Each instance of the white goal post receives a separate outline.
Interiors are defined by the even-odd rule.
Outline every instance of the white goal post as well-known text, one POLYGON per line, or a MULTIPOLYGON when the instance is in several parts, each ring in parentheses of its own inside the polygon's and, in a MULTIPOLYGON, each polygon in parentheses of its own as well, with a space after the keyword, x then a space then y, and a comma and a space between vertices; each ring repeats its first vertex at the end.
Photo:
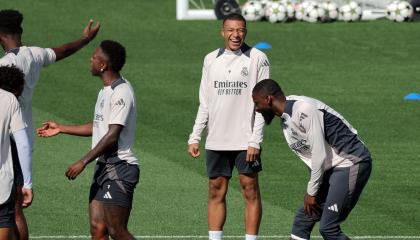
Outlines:
POLYGON ((194 1, 186 0, 176 0, 176 16, 177 20, 213 20, 217 19, 215 14, 214 9, 204 9, 206 8, 202 5, 198 4, 194 1), (196 8, 190 8, 190 2, 195 5, 196 8))

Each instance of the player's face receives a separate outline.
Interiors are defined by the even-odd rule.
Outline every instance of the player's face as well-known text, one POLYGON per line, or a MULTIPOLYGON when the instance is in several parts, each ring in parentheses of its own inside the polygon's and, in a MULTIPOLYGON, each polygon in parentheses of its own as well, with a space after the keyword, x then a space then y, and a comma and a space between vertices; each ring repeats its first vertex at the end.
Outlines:
POLYGON ((222 33, 222 35, 224 39, 225 44, 225 48, 226 48, 232 51, 236 51, 236 50, 240 49, 243 44, 244 43, 247 31, 246 26, 244 22, 240 20, 226 20, 223 26, 222 33))
POLYGON ((95 51, 90 60, 91 62, 91 72, 93 76, 99 76, 103 71, 105 67, 104 54, 101 48, 99 46, 95 51))
POLYGON ((275 116, 275 112, 273 108, 272 107, 272 97, 268 96, 262 96, 259 94, 253 94, 253 99, 255 106, 255 110, 260 113, 263 117, 267 125, 271 124, 271 123, 275 116))

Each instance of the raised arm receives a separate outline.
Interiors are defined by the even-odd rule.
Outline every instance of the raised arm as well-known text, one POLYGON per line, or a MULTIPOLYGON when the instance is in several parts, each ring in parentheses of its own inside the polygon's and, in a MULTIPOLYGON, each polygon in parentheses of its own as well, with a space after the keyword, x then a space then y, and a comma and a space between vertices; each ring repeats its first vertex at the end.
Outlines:
POLYGON ((38 136, 46 138, 55 136, 61 133, 72 135, 81 136, 91 136, 92 134, 92 130, 93 126, 92 123, 88 123, 81 125, 63 125, 56 122, 50 121, 44 122, 42 127, 37 129, 37 132, 38 136))
POLYGON ((73 180, 83 171, 87 164, 88 164, 103 154, 117 144, 118 144, 118 139, 122 130, 124 126, 117 124, 110 124, 108 132, 105 134, 95 147, 91 150, 81 159, 70 166, 69 167, 65 174, 69 180, 73 180))
POLYGON ((100 28, 100 23, 98 22, 94 28, 92 28, 93 20, 90 20, 86 27, 84 28, 82 36, 80 39, 64 44, 63 45, 56 48, 52 48, 56 55, 56 61, 58 61, 67 57, 73 54, 89 43, 90 41, 94 39, 98 32, 100 28))

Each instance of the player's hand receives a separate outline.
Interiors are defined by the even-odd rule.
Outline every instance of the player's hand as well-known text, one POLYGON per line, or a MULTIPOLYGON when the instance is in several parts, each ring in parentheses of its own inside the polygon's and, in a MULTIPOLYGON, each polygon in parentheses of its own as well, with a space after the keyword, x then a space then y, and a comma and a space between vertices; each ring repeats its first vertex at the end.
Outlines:
POLYGON ((306 193, 304 197, 304 212, 307 216, 312 217, 319 216, 320 212, 320 207, 316 201, 316 197, 314 196, 312 196, 306 193))
POLYGON ((46 121, 48 122, 43 123, 42 127, 37 129, 37 133, 39 137, 43 137, 45 138, 54 136, 60 133, 60 126, 58 123, 50 121, 46 121))
POLYGON ((83 30, 82 40, 83 39, 85 39, 89 41, 93 40, 96 36, 100 28, 100 24, 101 23, 97 22, 95 27, 93 28, 92 29, 93 20, 91 19, 88 24, 83 30))
POLYGON ((23 186, 22 191, 22 197, 23 195, 22 206, 24 208, 28 207, 32 204, 33 198, 33 190, 29 188, 24 188, 23 186))
POLYGON ((249 146, 247 151, 246 160, 248 162, 253 162, 257 160, 258 160, 259 154, 260 154, 260 150, 256 148, 252 147, 249 146))
POLYGON ((84 169, 86 165, 84 164, 82 160, 80 160, 69 166, 65 174, 68 179, 70 180, 74 180, 84 169))
POLYGON ((192 143, 194 144, 189 144, 188 146, 188 150, 187 150, 190 155, 195 158, 198 158, 200 155, 199 144, 197 143, 192 143))

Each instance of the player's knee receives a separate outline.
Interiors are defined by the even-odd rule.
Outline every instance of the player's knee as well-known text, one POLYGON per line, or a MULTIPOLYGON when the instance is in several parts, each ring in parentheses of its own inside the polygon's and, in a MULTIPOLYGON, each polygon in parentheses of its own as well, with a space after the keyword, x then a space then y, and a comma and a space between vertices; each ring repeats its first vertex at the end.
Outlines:
POLYGON ((226 188, 222 182, 210 182, 209 187, 209 200, 212 201, 221 201, 225 198, 226 192, 226 188))
POLYGON ((90 230, 91 234, 94 238, 95 239, 101 239, 102 237, 107 235, 107 228, 105 224, 92 220, 90 222, 90 230))
POLYGON ((343 235, 339 226, 326 225, 320 224, 320 229, 319 229, 321 236, 322 234, 323 239, 331 239, 344 240, 346 239, 344 233, 343 235))
POLYGON ((242 192, 243 196, 246 201, 256 201, 260 199, 260 193, 258 185, 254 184, 251 183, 251 184, 242 185, 242 192))
POLYGON ((110 235, 112 239, 117 239, 115 240, 122 239, 127 239, 127 235, 129 235, 127 228, 123 226, 109 226, 108 229, 109 235, 110 235))

